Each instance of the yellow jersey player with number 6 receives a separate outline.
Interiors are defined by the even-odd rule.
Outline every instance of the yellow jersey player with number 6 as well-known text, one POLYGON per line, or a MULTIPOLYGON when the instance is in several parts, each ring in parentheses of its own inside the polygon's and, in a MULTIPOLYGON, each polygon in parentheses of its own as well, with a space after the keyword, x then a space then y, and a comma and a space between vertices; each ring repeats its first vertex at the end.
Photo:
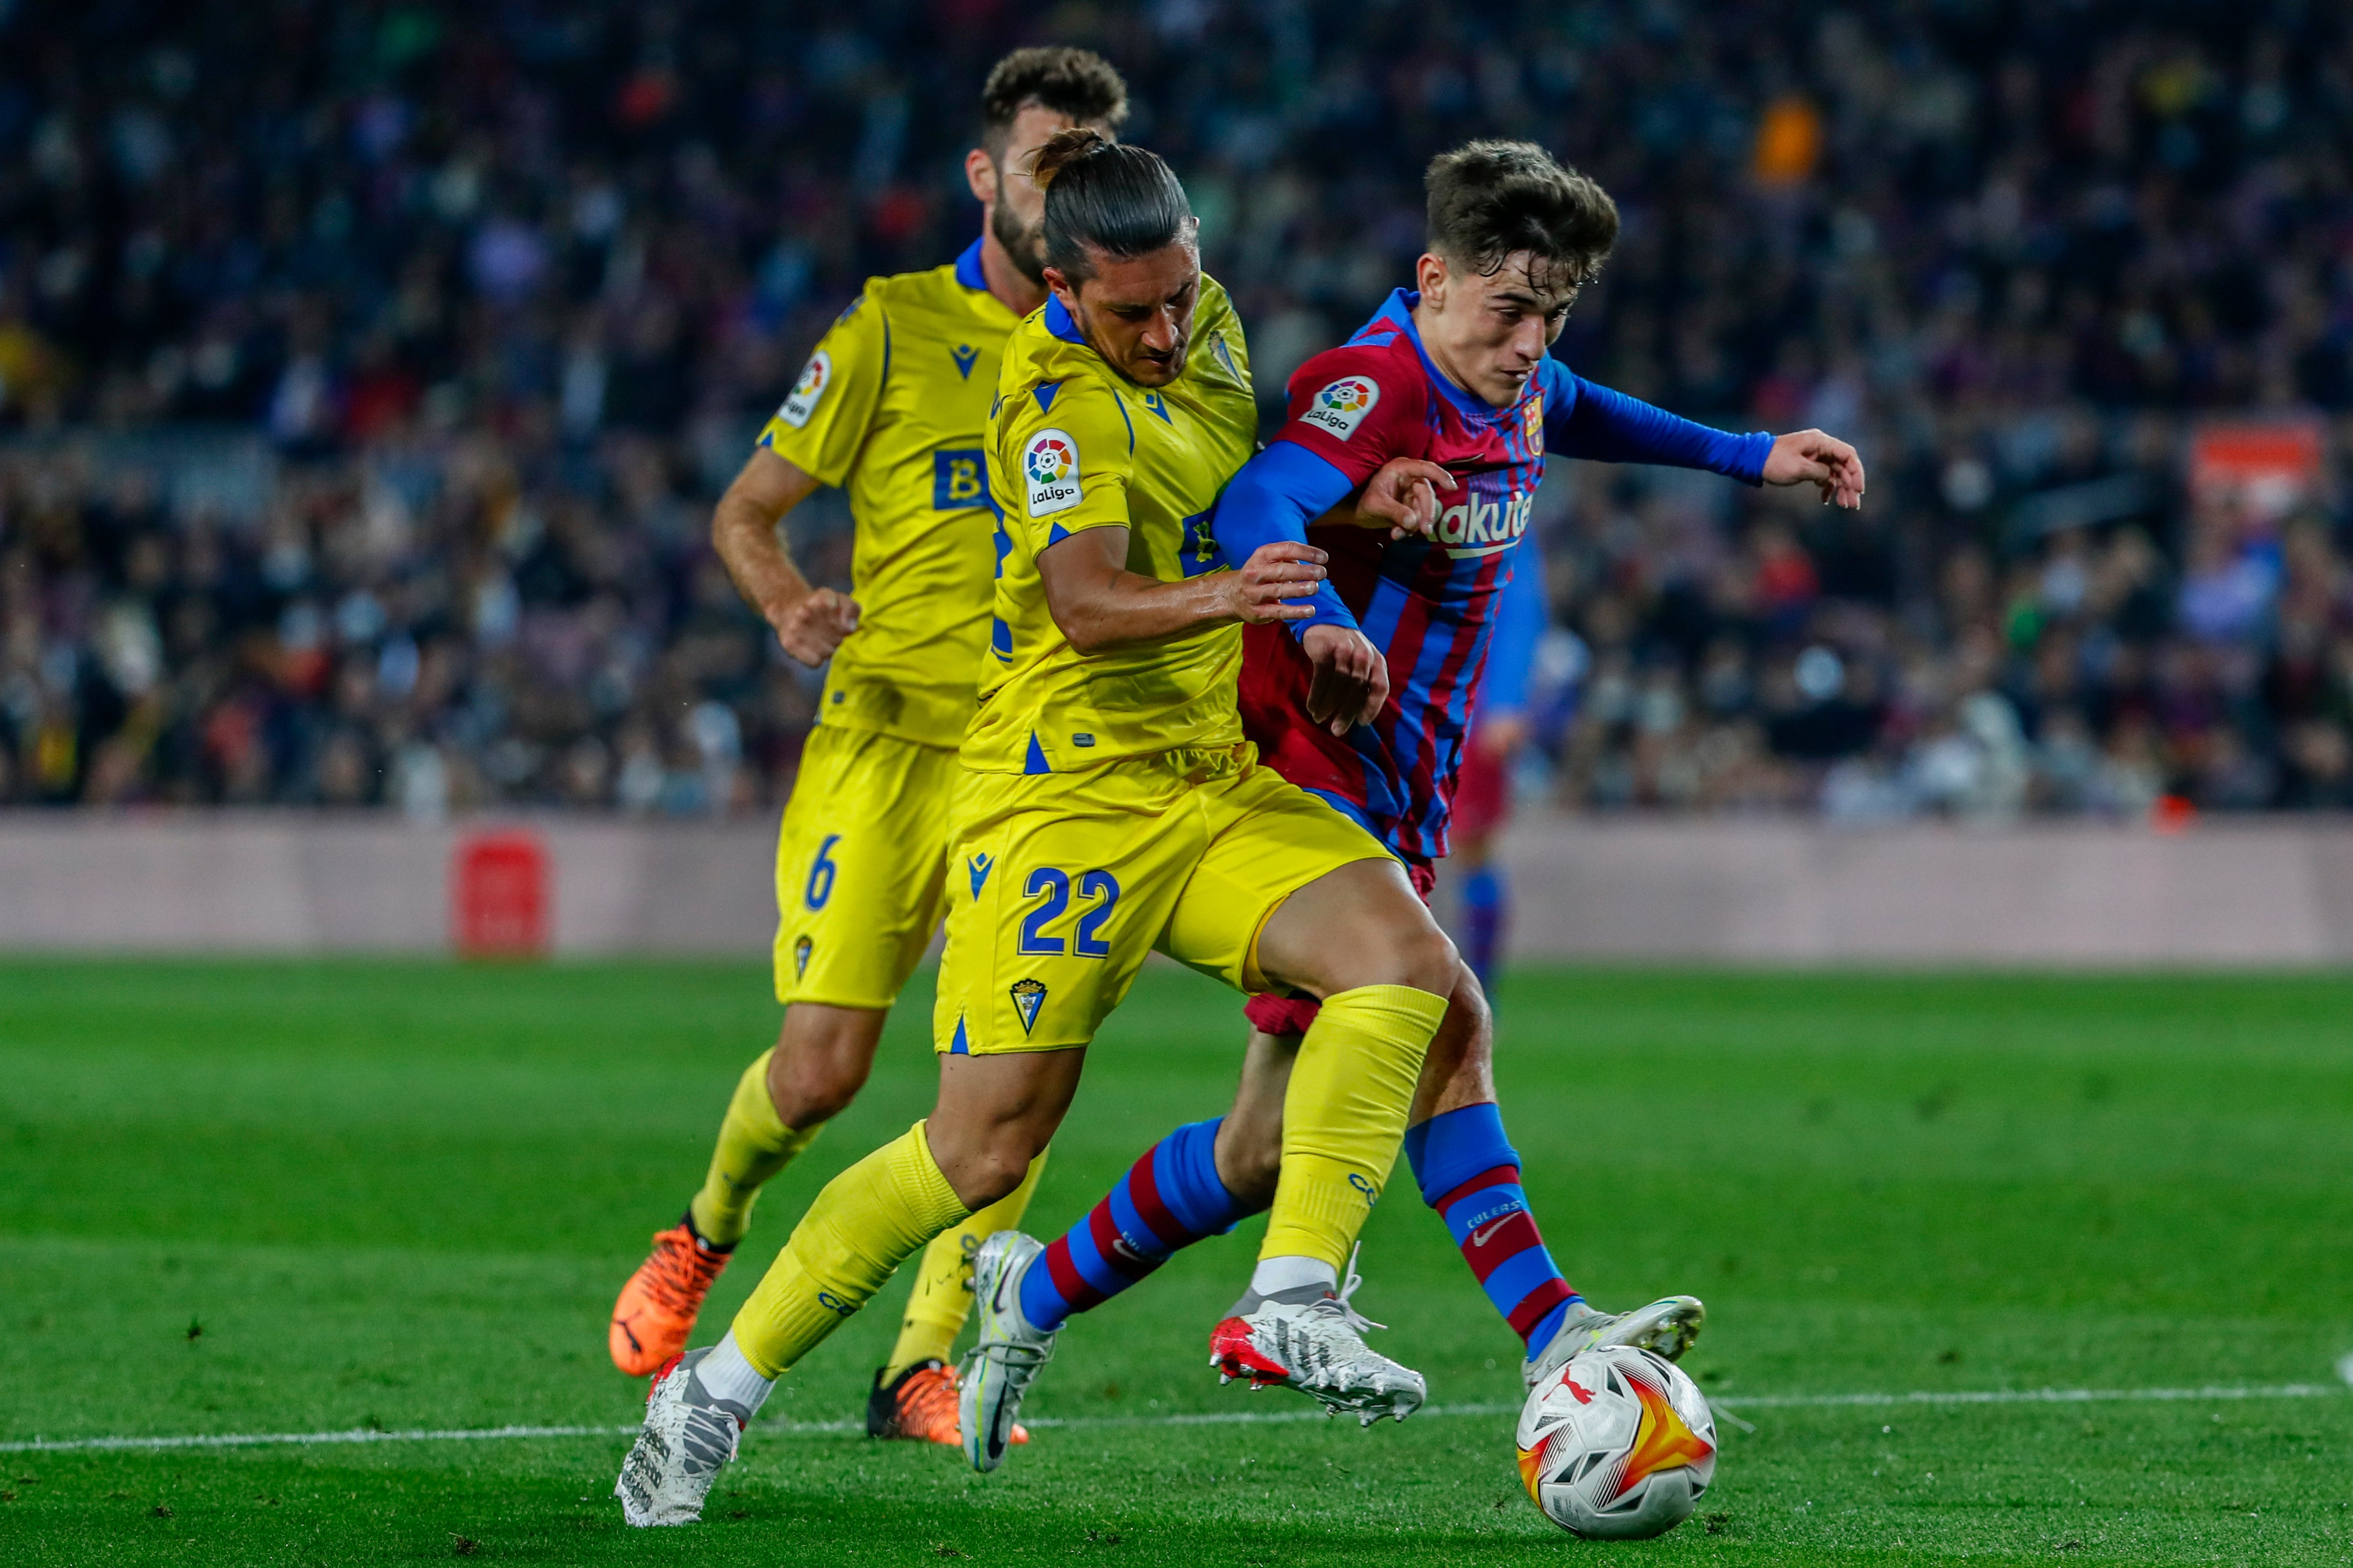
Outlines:
MULTIPOLYGON (((740 590, 770 623, 786 652, 806 666, 831 662, 779 835, 775 992, 787 1009, 776 1044, 745 1069, 727 1109, 703 1185, 621 1291, 607 1332, 614 1363, 630 1375, 650 1375, 683 1350, 704 1297, 744 1233, 756 1194, 848 1104, 866 1079, 888 1009, 924 952, 942 915, 948 803, 957 775, 956 749, 975 710, 996 555, 982 439, 1005 342, 1021 317, 1043 301, 1042 195, 1026 173, 1033 152, 1056 132, 1079 124, 1109 132, 1125 116, 1124 84, 1108 63, 1082 49, 1016 50, 995 67, 983 91, 984 144, 966 154, 965 175, 985 214, 984 233, 951 265, 872 280, 822 339, 715 513, 712 540, 740 590), (821 484, 846 489, 855 528, 851 594, 810 587, 778 542, 780 519, 821 484)), ((1036 1170, 1009 1196, 943 1236, 926 1254, 896 1347, 875 1377, 867 1418, 871 1435, 956 1443, 956 1397, 949 1351, 971 1309, 970 1257, 988 1234, 1019 1221, 1036 1170)))

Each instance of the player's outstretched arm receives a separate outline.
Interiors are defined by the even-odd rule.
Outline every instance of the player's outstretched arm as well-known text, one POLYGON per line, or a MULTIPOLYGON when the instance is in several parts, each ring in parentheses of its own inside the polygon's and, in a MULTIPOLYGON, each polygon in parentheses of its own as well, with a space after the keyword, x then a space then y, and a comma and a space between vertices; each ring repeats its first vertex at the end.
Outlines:
POLYGON ((1765 484, 1784 487, 1810 483, 1817 487, 1824 505, 1834 504, 1845 510, 1860 510, 1865 488, 1865 470, 1859 455, 1850 444, 1813 428, 1777 437, 1763 467, 1762 479, 1765 484))
POLYGON ((1312 612, 1297 601, 1314 594, 1325 578, 1325 552, 1303 542, 1280 542, 1257 549, 1240 568, 1168 583, 1127 570, 1128 528, 1106 526, 1087 529, 1058 541, 1039 555, 1038 563, 1050 614, 1071 646, 1082 654, 1094 654, 1124 645, 1166 638, 1209 624, 1238 620, 1250 625, 1304 618, 1312 612))
POLYGON ((791 560, 777 536, 776 525, 788 511, 818 488, 819 480, 765 447, 756 448, 717 504, 712 524, 712 544, 741 594, 771 625, 786 654, 811 668, 824 662, 858 626, 860 611, 854 600, 832 588, 813 588, 791 560))

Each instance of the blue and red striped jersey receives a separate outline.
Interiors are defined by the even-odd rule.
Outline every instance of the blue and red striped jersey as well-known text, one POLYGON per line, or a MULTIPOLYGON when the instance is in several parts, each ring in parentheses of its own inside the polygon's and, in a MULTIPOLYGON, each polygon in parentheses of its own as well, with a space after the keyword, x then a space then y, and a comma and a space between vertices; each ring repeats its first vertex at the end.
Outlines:
POLYGON ((1388 662, 1391 695, 1377 720, 1337 738, 1305 716, 1312 668, 1294 635, 1303 624, 1247 626, 1239 698, 1245 731, 1282 776, 1330 800, 1404 857, 1441 858, 1461 755, 1485 659, 1527 531, 1547 448, 1567 456, 1704 468, 1757 484, 1772 437, 1717 432, 1588 382, 1548 357, 1514 404, 1497 409, 1453 384, 1430 361, 1412 320, 1418 293, 1398 289, 1345 344, 1307 360, 1289 382, 1289 419, 1271 445, 1239 475, 1219 511, 1215 531, 1231 560, 1267 527, 1257 518, 1229 513, 1263 506, 1274 487, 1250 475, 1258 466, 1309 496, 1303 515, 1319 516, 1340 494, 1355 491, 1388 459, 1410 456, 1443 465, 1461 487, 1444 495, 1435 538, 1390 541, 1385 531, 1336 523, 1309 529, 1310 541, 1329 553, 1330 587, 1388 662))

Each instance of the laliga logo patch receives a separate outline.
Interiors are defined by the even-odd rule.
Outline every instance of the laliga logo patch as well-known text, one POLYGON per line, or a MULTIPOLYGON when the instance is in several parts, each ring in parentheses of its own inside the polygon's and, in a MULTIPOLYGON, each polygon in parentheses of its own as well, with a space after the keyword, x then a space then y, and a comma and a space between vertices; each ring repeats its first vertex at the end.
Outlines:
POLYGON ((804 427, 815 412, 832 378, 832 368, 829 354, 820 348, 813 356, 778 411, 777 417, 791 428, 804 427))
POLYGON ((1047 994, 1047 986, 1032 978, 1025 978, 1016 982, 1008 990, 1023 1025, 1026 1037, 1033 1031, 1035 1022, 1047 994))
POLYGON ((1377 383, 1364 376, 1350 376, 1331 383, 1316 393, 1301 416, 1301 421, 1316 426, 1343 440, 1347 439, 1377 401, 1381 392, 1377 383))
POLYGON ((1077 506, 1083 495, 1076 441, 1067 432, 1050 427, 1033 437, 1025 449, 1022 470, 1028 486, 1028 515, 1034 519, 1077 506))

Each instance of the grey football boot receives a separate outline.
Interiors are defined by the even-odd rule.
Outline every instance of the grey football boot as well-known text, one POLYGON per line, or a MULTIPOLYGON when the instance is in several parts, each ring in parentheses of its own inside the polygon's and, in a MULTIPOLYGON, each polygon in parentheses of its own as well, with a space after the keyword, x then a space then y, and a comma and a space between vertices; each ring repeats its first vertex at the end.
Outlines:
POLYGON ((649 1398, 643 1426, 620 1471, 615 1489, 629 1525, 643 1527, 689 1524, 699 1521, 702 1504, 721 1468, 735 1457, 740 1437, 753 1413, 743 1405, 715 1396, 704 1388, 694 1369, 710 1352, 709 1347, 690 1352, 656 1383, 649 1398))
POLYGON ((973 1289, 978 1310, 977 1342, 960 1367, 959 1424, 965 1455, 976 1471, 988 1472, 998 1467, 1013 1443, 1018 1415, 1028 1387, 1052 1355, 1058 1331, 1039 1331, 1022 1316, 1019 1301, 1022 1277, 1045 1250, 1044 1244, 1016 1230, 1002 1230, 988 1236, 974 1257, 973 1289))
POLYGON ((1523 1366, 1525 1386, 1532 1390, 1579 1352, 1602 1346, 1630 1345, 1650 1350, 1672 1362, 1685 1352, 1700 1333, 1707 1316, 1704 1304, 1693 1296, 1672 1296, 1623 1313, 1604 1313, 1582 1303, 1569 1313, 1545 1349, 1523 1366))

